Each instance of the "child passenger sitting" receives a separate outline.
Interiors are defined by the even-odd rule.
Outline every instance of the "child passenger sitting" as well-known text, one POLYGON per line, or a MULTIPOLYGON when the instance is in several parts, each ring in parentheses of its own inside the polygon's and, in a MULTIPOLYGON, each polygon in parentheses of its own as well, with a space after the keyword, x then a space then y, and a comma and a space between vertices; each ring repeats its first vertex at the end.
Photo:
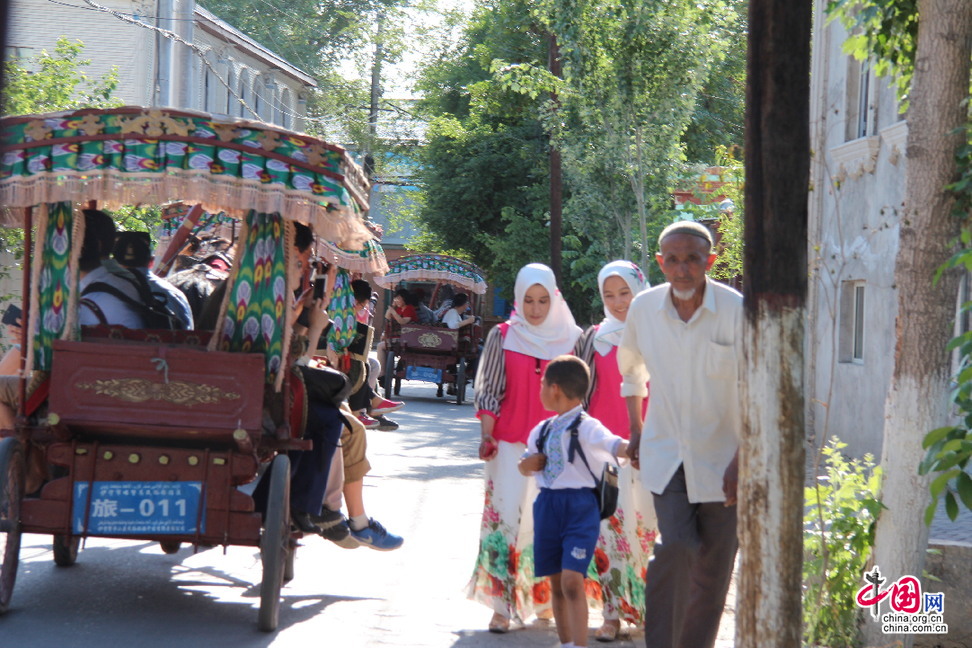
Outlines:
POLYGON ((607 461, 613 462, 627 451, 628 442, 613 434, 597 420, 586 415, 582 408, 582 400, 587 393, 590 379, 587 365, 576 356, 562 355, 550 361, 542 378, 540 396, 543 406, 558 415, 538 424, 530 433, 525 454, 519 463, 519 470, 524 476, 535 475, 540 492, 534 503, 534 559, 536 577, 550 576, 554 617, 562 648, 587 647, 588 611, 584 581, 600 532, 599 505, 593 491, 594 477, 578 454, 582 453, 591 467, 601 466, 607 461))

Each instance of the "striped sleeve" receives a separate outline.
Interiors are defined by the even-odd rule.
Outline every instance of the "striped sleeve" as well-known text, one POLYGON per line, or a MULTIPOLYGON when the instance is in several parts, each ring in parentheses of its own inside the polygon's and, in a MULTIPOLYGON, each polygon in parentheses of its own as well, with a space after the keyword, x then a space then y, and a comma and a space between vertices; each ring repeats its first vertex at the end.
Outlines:
POLYGON ((491 415, 494 419, 500 416, 501 403, 505 395, 506 382, 502 332, 499 327, 494 327, 488 334, 480 359, 475 385, 475 406, 479 419, 484 415, 491 415))
POLYGON ((596 388, 596 383, 597 379, 594 358, 594 335, 596 331, 596 327, 592 326, 585 330, 578 340, 574 350, 575 355, 585 362, 589 368, 591 378, 589 388, 584 400, 584 409, 586 410, 589 406, 591 398, 596 388))

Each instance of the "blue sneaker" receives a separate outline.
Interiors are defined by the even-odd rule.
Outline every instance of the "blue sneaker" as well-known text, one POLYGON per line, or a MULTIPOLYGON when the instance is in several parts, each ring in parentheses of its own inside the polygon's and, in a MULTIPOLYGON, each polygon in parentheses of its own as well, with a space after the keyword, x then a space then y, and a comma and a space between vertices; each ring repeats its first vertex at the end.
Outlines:
POLYGON ((351 534, 361 545, 369 547, 376 550, 385 551, 389 551, 399 548, 403 543, 403 538, 399 536, 389 533, 380 523, 369 517, 369 525, 363 529, 359 530, 351 529, 351 534))

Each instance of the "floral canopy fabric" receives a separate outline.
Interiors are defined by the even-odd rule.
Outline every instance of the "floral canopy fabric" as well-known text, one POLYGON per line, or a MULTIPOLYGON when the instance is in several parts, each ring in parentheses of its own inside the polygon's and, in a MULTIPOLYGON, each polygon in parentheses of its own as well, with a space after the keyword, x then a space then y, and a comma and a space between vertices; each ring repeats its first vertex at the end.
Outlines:
MULTIPOLYGON (((200 203, 210 213, 226 212, 240 218, 251 209, 264 213, 281 213, 285 219, 308 223, 319 237, 339 242, 344 249, 358 251, 373 237, 360 220, 360 213, 367 208, 368 180, 344 149, 310 137, 246 121, 222 121, 203 113, 130 107, 107 110, 84 110, 0 119, 0 204, 10 208, 65 201, 101 200, 107 204, 161 204, 177 198, 189 203, 200 203)), ((19 216, 8 210, 0 215, 1 225, 19 225, 19 216)))
POLYGON ((404 256, 390 263, 388 273, 375 279, 376 283, 383 288, 389 289, 404 281, 441 281, 450 283, 480 295, 485 294, 487 285, 481 269, 470 263, 450 256, 430 254, 415 254, 404 256))

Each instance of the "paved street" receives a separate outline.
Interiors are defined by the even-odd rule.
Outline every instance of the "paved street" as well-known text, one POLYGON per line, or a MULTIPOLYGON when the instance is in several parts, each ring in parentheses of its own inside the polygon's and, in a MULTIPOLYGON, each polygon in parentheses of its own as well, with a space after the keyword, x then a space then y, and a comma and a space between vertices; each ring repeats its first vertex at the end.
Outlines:
MULTIPOLYGON (((73 568, 54 567, 47 536, 25 535, 19 574, 10 612, 0 620, 0 648, 166 647, 179 646, 236 647, 323 645, 350 648, 380 646, 452 648, 531 646, 551 648, 559 645, 552 627, 531 627, 496 636, 483 630, 491 613, 483 606, 467 601, 463 592, 476 552, 482 499, 481 462, 477 459, 478 431, 471 403, 460 406, 435 398, 433 386, 408 381, 401 390, 408 407, 393 417, 403 425, 397 432, 369 432, 369 453, 374 472, 366 478, 365 496, 369 514, 406 539, 403 548, 386 554, 365 548, 346 550, 312 537, 298 552, 295 579, 284 588, 279 631, 265 635, 256 629, 260 571, 258 551, 249 548, 211 549, 195 554, 185 548, 173 556, 163 554, 155 543, 90 540, 73 568)), ((732 613, 726 615, 720 648, 732 646, 732 613)), ((627 648, 642 644, 638 636, 612 645, 627 648)), ((593 613, 590 625, 597 628, 601 619, 593 613)))

